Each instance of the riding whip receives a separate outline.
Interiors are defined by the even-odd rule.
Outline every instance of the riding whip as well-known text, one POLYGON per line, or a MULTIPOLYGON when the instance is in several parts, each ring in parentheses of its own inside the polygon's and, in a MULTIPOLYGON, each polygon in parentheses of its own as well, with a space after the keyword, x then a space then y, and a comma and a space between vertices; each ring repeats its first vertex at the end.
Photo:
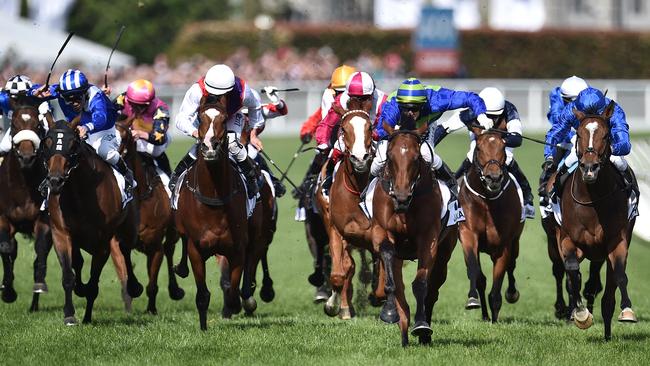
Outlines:
POLYGON ((263 156, 265 158, 276 168, 295 189, 299 189, 298 188, 288 177, 285 172, 283 172, 269 156, 262 150, 263 151, 259 151, 263 156))
POLYGON ((125 25, 122 25, 119 31, 116 39, 112 49, 110 53, 108 61, 106 66, 104 80, 104 87, 108 87, 107 77, 108 71, 110 67, 110 63, 112 56, 118 45, 121 39, 123 33, 125 29, 125 25))
POLYGON ((303 148, 305 144, 303 141, 297 150, 294 154, 291 160, 286 169, 282 174, 281 179, 280 177, 280 182, 281 182, 288 177, 287 176, 289 170, 292 166, 299 154, 300 153, 302 152, 302 148, 303 148))
MULTIPOLYGON (((548 143, 545 141, 525 136, 522 134, 519 135, 524 139, 535 142, 540 144, 566 149, 566 147, 562 144, 554 144, 548 143)), ((509 132, 505 130, 495 128, 491 128, 486 131, 497 132, 503 134, 508 134, 509 132)), ((477 128, 485 130, 484 126, 473 124, 472 125, 468 127, 472 127, 477 128)))
POLYGON ((49 81, 54 67, 59 57, 74 34, 74 32, 70 32, 68 36, 58 52, 57 56, 52 64, 47 77, 46 79, 45 86, 46 90, 49 85, 49 81))
MULTIPOLYGON (((275 89, 275 91, 282 92, 287 92, 298 91, 301 89, 297 88, 287 88, 283 89, 275 89)), ((262 92, 265 93, 266 93, 266 90, 262 89, 262 92)))

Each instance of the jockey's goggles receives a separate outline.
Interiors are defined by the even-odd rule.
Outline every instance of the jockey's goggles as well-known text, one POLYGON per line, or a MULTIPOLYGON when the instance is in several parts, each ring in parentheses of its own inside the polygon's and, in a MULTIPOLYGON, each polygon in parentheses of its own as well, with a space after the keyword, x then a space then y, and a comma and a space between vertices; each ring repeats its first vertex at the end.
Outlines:
POLYGON ((68 104, 69 104, 82 101, 84 94, 83 92, 78 92, 76 93, 61 93, 61 96, 64 101, 68 104))
POLYGON ((411 112, 415 113, 420 111, 422 107, 422 104, 410 103, 408 103, 403 104, 399 104, 399 108, 401 112, 411 112))

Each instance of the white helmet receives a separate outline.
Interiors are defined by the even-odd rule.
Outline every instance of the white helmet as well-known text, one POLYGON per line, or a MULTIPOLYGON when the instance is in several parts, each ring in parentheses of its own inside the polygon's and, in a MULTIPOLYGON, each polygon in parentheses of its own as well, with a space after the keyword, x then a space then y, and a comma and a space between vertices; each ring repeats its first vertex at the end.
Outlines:
POLYGON ((503 112, 505 104, 505 99, 502 93, 497 88, 491 87, 487 87, 482 90, 479 95, 483 100, 486 106, 486 114, 495 115, 499 115, 503 112))
POLYGON ((576 100, 575 99, 581 91, 588 88, 588 84, 581 78, 574 75, 568 78, 563 81, 560 87, 561 95, 564 98, 568 98, 572 100, 576 100))
POLYGON ((363 96, 372 95, 375 89, 375 85, 373 79, 368 73, 364 72, 353 72, 349 77, 346 83, 346 90, 348 95, 353 96, 363 96))
POLYGON ((233 89, 235 84, 235 77, 233 71, 229 66, 223 64, 219 64, 211 67, 206 74, 204 81, 206 91, 211 94, 216 95, 221 95, 226 93, 233 89))

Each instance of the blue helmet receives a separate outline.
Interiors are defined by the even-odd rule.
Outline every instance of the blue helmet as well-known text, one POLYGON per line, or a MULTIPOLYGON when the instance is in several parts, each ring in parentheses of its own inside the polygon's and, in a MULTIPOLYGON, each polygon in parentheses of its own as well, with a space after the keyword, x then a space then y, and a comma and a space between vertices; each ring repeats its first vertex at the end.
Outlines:
POLYGON ((575 101, 575 107, 580 111, 584 113, 591 114, 599 114, 603 112, 607 105, 607 102, 605 97, 601 91, 592 87, 588 87, 579 93, 575 101))
POLYGON ((74 69, 69 69, 60 76, 58 89, 63 95, 67 95, 83 93, 88 89, 89 85, 88 81, 86 77, 81 71, 74 69))

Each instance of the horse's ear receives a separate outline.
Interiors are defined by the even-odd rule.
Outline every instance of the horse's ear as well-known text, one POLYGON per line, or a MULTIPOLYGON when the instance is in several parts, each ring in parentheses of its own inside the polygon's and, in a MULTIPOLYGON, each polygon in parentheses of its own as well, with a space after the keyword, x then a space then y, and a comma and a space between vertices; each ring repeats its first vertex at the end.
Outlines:
POLYGON ((394 131, 393 125, 392 127, 386 120, 383 120, 382 123, 383 128, 387 133, 388 135, 392 135, 394 131))
POLYGON ((69 127, 72 129, 77 129, 75 128, 79 125, 81 118, 81 114, 80 114, 74 118, 69 124, 69 127))
POLYGON ((573 111, 573 113, 579 121, 582 121, 584 119, 585 115, 584 113, 580 111, 576 108, 574 108, 573 111))
POLYGON ((419 128, 417 128, 415 132, 419 135, 422 136, 426 133, 428 129, 428 125, 427 123, 423 123, 419 128))
POLYGON ((605 119, 609 120, 613 114, 615 107, 616 103, 612 100, 611 100, 607 107, 606 107, 604 111, 603 116, 605 119))

